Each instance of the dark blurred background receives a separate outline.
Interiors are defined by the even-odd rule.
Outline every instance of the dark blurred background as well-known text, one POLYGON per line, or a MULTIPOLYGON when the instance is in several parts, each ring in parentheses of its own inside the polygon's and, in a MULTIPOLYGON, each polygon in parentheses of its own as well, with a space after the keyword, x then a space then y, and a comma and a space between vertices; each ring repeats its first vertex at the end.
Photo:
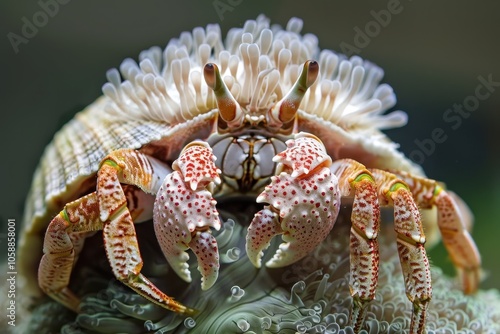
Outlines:
MULTIPOLYGON (((20 225, 24 199, 28 190, 33 172, 44 149, 56 131, 76 113, 100 95, 107 69, 118 66, 125 57, 137 58, 140 51, 154 45, 165 46, 168 40, 193 27, 219 22, 223 32, 263 13, 275 23, 285 25, 290 17, 297 16, 304 20, 303 32, 317 34, 321 47, 339 51, 348 44, 356 48, 355 53, 380 65, 386 71, 385 81, 393 87, 398 97, 397 108, 409 113, 409 123, 405 128, 387 131, 390 137, 401 144, 401 150, 422 163, 429 177, 441 180, 465 199, 475 213, 476 223, 473 233, 482 254, 487 275, 482 288, 500 287, 500 263, 497 255, 500 248, 500 223, 497 210, 500 206, 500 177, 498 173, 500 129, 500 85, 500 71, 498 42, 500 3, 493 1, 356 1, 252 1, 248 0, 170 1, 96 1, 58 0, 56 9, 54 0, 24 2, 4 1, 0 2, 1 52, 1 72, 0 171, 1 185, 0 190, 1 257, 6 253, 6 220, 13 217, 20 225), (464 103, 471 103, 470 116, 447 121, 443 118, 449 108, 464 103), (446 140, 423 154, 416 142, 425 142, 439 127, 446 140), (479 76, 493 81, 489 97, 475 101, 476 89, 481 83, 479 76), (25 28, 31 23, 37 23, 36 31, 25 28), (43 14, 44 6, 50 15, 43 14), (367 34, 363 40, 360 31, 367 34)), ((430 252, 432 260, 454 274, 443 247, 439 245, 430 252)))

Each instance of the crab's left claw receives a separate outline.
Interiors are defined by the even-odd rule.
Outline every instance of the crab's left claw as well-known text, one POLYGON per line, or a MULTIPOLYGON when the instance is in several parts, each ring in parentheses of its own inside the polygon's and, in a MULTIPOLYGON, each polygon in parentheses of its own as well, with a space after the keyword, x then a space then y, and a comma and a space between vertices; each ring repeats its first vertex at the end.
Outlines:
POLYGON ((249 226, 246 241, 247 256, 256 267, 260 267, 263 252, 269 245, 272 238, 276 235, 281 234, 284 242, 280 245, 273 258, 265 264, 269 267, 281 267, 292 264, 305 256, 324 240, 334 225, 339 210, 340 194, 336 177, 330 170, 331 159, 326 153, 324 146, 318 138, 310 134, 300 133, 287 142, 287 149, 275 157, 274 161, 279 162, 277 169, 280 174, 272 178, 271 182, 257 199, 257 202, 264 202, 270 204, 257 213, 249 226))
POLYGON ((203 277, 201 285, 203 290, 210 288, 217 280, 219 267, 219 257, 216 239, 210 232, 210 227, 219 230, 221 226, 218 213, 215 207, 216 203, 209 190, 214 183, 220 183, 219 172, 214 163, 215 158, 210 147, 204 142, 196 141, 185 148, 178 159, 173 164, 174 172, 167 176, 157 195, 154 207, 154 224, 156 236, 167 260, 175 272, 187 282, 191 282, 191 275, 187 262, 189 256, 186 250, 191 249, 196 255, 198 262, 198 269, 203 277))

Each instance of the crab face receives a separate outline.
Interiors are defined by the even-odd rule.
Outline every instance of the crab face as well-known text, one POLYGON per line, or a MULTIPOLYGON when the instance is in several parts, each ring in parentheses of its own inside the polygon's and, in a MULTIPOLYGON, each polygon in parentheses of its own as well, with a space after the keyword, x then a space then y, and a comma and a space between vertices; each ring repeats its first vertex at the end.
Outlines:
POLYGON ((379 84, 383 74, 380 68, 357 57, 348 59, 329 50, 319 50, 317 39, 311 35, 300 35, 302 21, 292 18, 285 29, 270 29, 267 18, 260 17, 255 21, 248 21, 243 28, 231 30, 223 44, 219 26, 195 29, 170 42, 164 51, 154 47, 142 53, 138 64, 128 59, 117 69, 108 71, 103 96, 78 115, 61 130, 47 148, 35 178, 26 209, 26 230, 21 243, 22 267, 27 289, 38 290, 31 284, 36 276, 42 292, 76 312, 82 311, 80 297, 70 289, 70 277, 87 237, 102 229, 104 252, 115 277, 143 297, 168 310, 190 316, 207 310, 196 310, 173 299, 142 273, 143 264, 134 224, 153 219, 154 231, 162 253, 177 276, 187 282, 192 280, 188 261, 190 248, 196 256, 203 290, 210 289, 219 279, 222 233, 214 235, 222 226, 216 203, 239 196, 246 196, 264 205, 256 209, 246 228, 244 260, 260 269, 264 253, 276 235, 282 235, 283 242, 274 250, 265 265, 271 269, 290 266, 307 256, 326 240, 338 218, 342 202, 350 205, 350 293, 353 299, 350 322, 356 332, 361 329, 368 305, 375 297, 379 266, 380 206, 394 207, 393 220, 407 295, 413 305, 410 333, 422 333, 425 328, 426 311, 432 293, 429 263, 424 246, 425 242, 420 209, 437 207, 437 215, 431 222, 438 225, 444 241, 463 280, 465 292, 472 292, 477 288, 480 263, 479 254, 467 230, 469 216, 465 204, 435 181, 426 178, 420 168, 404 157, 380 130, 406 124, 406 115, 402 112, 383 113, 395 104, 394 93, 388 85, 379 84))

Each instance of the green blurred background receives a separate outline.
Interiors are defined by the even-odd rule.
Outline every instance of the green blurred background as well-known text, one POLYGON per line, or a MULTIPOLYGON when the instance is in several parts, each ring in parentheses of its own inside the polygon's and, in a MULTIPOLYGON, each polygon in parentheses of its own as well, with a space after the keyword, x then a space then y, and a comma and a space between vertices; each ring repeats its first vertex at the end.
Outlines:
MULTIPOLYGON (((183 1, 94 1, 62 0, 56 13, 43 22, 42 5, 54 0, 36 1, 4 1, 0 2, 1 52, 1 109, 0 220, 1 224, 0 257, 6 254, 5 232, 8 217, 21 222, 23 203, 35 168, 44 148, 55 132, 77 112, 100 95, 107 69, 118 66, 125 57, 137 58, 140 51, 153 45, 165 46, 170 38, 177 37, 183 31, 211 23, 220 23, 223 32, 263 13, 275 23, 285 25, 290 17, 296 16, 304 19, 303 32, 317 34, 321 47, 339 51, 342 43, 355 44, 357 30, 374 29, 369 41, 358 50, 359 55, 380 65, 386 71, 385 81, 394 88, 398 98, 397 108, 409 113, 409 123, 405 128, 388 131, 389 136, 401 144, 401 150, 410 155, 417 148, 415 141, 429 138, 434 129, 442 128, 447 139, 436 146, 433 153, 424 157, 423 165, 429 177, 441 180, 463 197, 475 213, 476 223, 473 234, 482 254, 487 275, 482 288, 500 288, 500 225, 496 209, 500 209, 499 143, 500 139, 500 87, 496 87, 490 97, 480 102, 478 108, 455 129, 442 119, 445 111, 475 94, 479 75, 500 82, 499 46, 498 42, 500 2, 488 1, 364 1, 253 1, 247 0, 183 1), (38 31, 19 45, 17 54, 8 36, 21 35, 26 21, 40 20, 38 31), (374 14, 390 7, 396 10, 384 28, 375 22, 374 14)), ((432 260, 452 275, 453 270, 443 248, 440 244, 430 252, 432 260)))

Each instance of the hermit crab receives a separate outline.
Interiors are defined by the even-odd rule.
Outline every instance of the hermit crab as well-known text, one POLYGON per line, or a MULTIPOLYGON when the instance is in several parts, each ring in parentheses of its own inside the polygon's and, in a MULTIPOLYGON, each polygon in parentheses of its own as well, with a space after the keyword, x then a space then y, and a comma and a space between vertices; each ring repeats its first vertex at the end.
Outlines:
POLYGON ((171 268, 183 280, 191 282, 191 273, 187 264, 189 249, 196 255, 203 289, 210 289, 218 279, 219 257, 217 241, 211 231, 222 228, 216 203, 228 197, 243 196, 252 198, 263 205, 248 223, 246 239, 246 260, 260 269, 262 257, 274 236, 281 235, 283 241, 266 265, 270 268, 289 266, 306 256, 330 233, 340 211, 351 208, 349 292, 352 296, 351 324, 357 332, 362 327, 366 306, 375 297, 379 264, 378 238, 382 207, 393 207, 392 217, 407 295, 413 306, 410 333, 423 333, 432 290, 421 211, 436 208, 426 225, 438 227, 444 243, 459 273, 466 293, 473 293, 479 285, 480 256, 469 232, 471 217, 464 202, 441 183, 427 178, 420 167, 405 157, 380 130, 404 125, 408 118, 401 110, 385 114, 396 102, 393 90, 386 84, 380 84, 384 72, 379 67, 356 56, 348 58, 329 50, 319 50, 317 38, 312 34, 301 35, 302 21, 296 18, 290 20, 285 29, 270 25, 267 18, 261 16, 227 32, 224 42, 218 24, 196 29, 170 41, 164 50, 154 47, 141 53, 138 62, 127 58, 118 69, 108 71, 102 95, 61 129, 47 148, 35 173, 25 212, 25 227, 19 252, 22 275, 34 296, 42 292, 75 312, 79 311, 80 297, 69 288, 70 278, 87 238, 101 230, 105 254, 115 277, 138 294, 168 310, 189 316, 200 312, 166 294, 140 272, 143 265, 134 224, 152 219, 157 240, 171 268))

